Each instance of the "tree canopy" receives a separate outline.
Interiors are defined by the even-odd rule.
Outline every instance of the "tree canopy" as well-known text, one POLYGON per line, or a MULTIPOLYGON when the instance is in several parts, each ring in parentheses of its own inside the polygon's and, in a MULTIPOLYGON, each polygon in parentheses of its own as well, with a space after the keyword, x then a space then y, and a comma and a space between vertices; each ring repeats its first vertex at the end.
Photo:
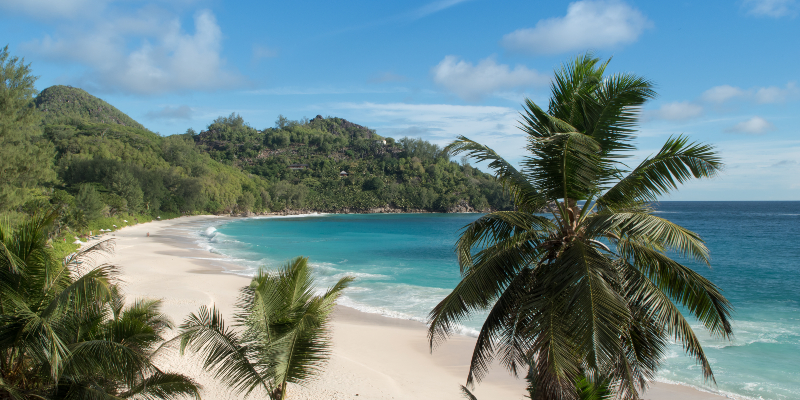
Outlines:
POLYGON ((695 333, 681 310, 685 310, 714 336, 725 339, 732 337, 731 306, 718 287, 671 256, 689 257, 709 265, 709 252, 700 236, 653 213, 649 203, 691 179, 713 177, 723 164, 711 146, 692 142, 682 136, 669 138, 659 152, 645 159, 632 169, 622 163, 634 148, 639 108, 655 94, 649 81, 633 74, 604 75, 607 63, 585 53, 555 72, 547 111, 527 99, 521 124, 528 137, 527 154, 518 170, 490 148, 462 136, 447 148, 454 154, 464 153, 480 161, 486 161, 512 196, 517 210, 491 212, 466 226, 456 245, 462 278, 456 288, 431 311, 429 337, 432 348, 452 333, 459 321, 477 310, 488 310, 488 316, 479 333, 467 380, 468 386, 484 377, 491 360, 496 357, 513 373, 529 368, 532 399, 577 399, 583 378, 598 388, 608 383, 618 398, 637 399, 657 371, 670 339, 677 340, 700 365, 704 378, 714 380, 711 365, 695 333))

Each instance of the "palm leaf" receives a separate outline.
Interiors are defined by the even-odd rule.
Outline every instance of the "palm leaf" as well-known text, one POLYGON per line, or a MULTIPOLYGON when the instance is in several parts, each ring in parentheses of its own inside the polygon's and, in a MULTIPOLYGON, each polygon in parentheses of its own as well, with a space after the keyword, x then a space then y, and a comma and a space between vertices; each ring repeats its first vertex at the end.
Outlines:
POLYGON ((176 399, 188 397, 192 397, 199 400, 201 398, 200 393, 202 386, 191 378, 181 374, 171 373, 166 373, 158 371, 139 382, 127 391, 120 394, 120 398, 133 398, 149 400, 164 399, 176 399))
POLYGON ((515 204, 520 210, 532 212, 537 211, 547 205, 547 199, 543 197, 539 190, 530 183, 528 177, 519 171, 489 147, 479 144, 463 136, 459 136, 457 140, 448 145, 445 150, 454 155, 465 153, 474 159, 479 162, 488 161, 488 167, 495 172, 496 177, 501 183, 505 189, 509 191, 515 204))
POLYGON ((221 316, 216 308, 209 309, 203 305, 197 314, 190 314, 181 326, 181 339, 180 350, 182 355, 186 349, 203 354, 204 358, 204 368, 213 372, 216 378, 220 379, 227 384, 235 391, 249 393, 261 386, 269 392, 270 385, 250 362, 247 356, 247 348, 239 339, 232 329, 226 328, 221 316))
POLYGON ((692 178, 707 178, 715 176, 720 169, 722 165, 712 146, 688 142, 688 137, 679 136, 675 138, 670 137, 657 154, 642 161, 637 167, 599 198, 597 202, 606 207, 612 207, 634 201, 654 201, 660 196, 668 193, 692 178))

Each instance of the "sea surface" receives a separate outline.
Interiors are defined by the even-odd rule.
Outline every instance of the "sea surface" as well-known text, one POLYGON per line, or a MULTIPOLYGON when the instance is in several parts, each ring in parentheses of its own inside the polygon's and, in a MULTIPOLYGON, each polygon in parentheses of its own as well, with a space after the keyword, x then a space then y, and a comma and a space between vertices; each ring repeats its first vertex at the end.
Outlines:
MULTIPOLYGON (((697 232, 704 238, 712 254, 712 268, 689 260, 683 261, 720 286, 734 306, 734 340, 722 341, 708 336, 700 324, 693 324, 712 363, 717 385, 704 384, 700 367, 677 345, 672 346, 660 370, 659 380, 686 385, 743 399, 800 399, 800 202, 661 202, 656 205, 658 215, 697 232)), ((224 256, 245 269, 231 272, 248 275, 261 266, 275 270, 296 256, 309 257, 320 286, 328 286, 343 276, 350 275, 358 278, 339 303, 365 311, 393 317, 425 321, 431 308, 453 288, 460 279, 453 247, 461 229, 478 218, 480 214, 411 214, 331 215, 321 214, 312 216, 255 218, 210 222, 194 233, 199 246, 224 256)), ((482 322, 480 314, 464 324, 461 334, 474 335, 482 322)))

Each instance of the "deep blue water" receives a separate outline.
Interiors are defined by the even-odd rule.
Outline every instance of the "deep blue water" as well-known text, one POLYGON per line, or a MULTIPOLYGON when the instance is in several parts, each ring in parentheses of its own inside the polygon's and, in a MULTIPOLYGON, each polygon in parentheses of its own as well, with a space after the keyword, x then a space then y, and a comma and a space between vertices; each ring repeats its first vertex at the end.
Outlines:
MULTIPOLYGON (((734 306, 734 341, 725 342, 709 338, 699 324, 693 324, 712 363, 718 386, 704 385, 699 367, 675 345, 662 365, 659 379, 753 398, 776 399, 800 399, 800 202, 662 202, 657 205, 658 215, 697 232, 705 239, 712 256, 712 268, 687 260, 682 261, 719 285, 734 306)), ((461 228, 477 218, 478 214, 375 214, 371 215, 324 215, 304 217, 241 219, 202 229, 197 240, 211 250, 228 256, 250 272, 262 264, 274 269, 289 259, 300 255, 309 257, 321 285, 329 285, 344 275, 355 275, 358 279, 342 300, 345 305, 390 316, 424 321, 429 310, 456 285, 460 277, 453 246, 461 228)), ((465 323, 464 333, 469 334, 480 326, 481 315, 465 323)))

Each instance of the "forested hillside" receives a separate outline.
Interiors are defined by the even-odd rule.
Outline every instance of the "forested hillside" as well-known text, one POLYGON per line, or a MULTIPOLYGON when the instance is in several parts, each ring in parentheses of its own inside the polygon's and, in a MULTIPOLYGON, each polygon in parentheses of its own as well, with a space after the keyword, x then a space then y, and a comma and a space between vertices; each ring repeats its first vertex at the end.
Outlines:
POLYGON ((77 228, 89 226, 92 221, 117 215, 149 216, 203 213, 258 213, 300 210, 329 212, 383 210, 467 211, 510 208, 509 199, 495 179, 466 164, 455 163, 441 148, 422 140, 384 138, 369 128, 338 118, 318 116, 310 120, 292 121, 280 116, 273 127, 254 129, 237 114, 216 118, 199 134, 190 129, 184 134, 163 137, 150 131, 118 109, 80 89, 66 86, 53 86, 37 94, 29 67, 2 49, 0 59, 3 84, 0 88, 0 168, 4 179, 0 183, 0 213, 13 216, 55 206, 62 210, 62 225, 77 228))
POLYGON ((288 121, 280 116, 275 126, 260 131, 246 124, 239 115, 233 115, 216 119, 207 130, 192 136, 199 148, 216 160, 234 166, 270 182, 271 189, 262 200, 264 209, 302 208, 323 211, 336 211, 344 209, 366 209, 387 207, 436 211, 449 211, 486 210, 490 208, 506 208, 510 206, 499 184, 491 177, 469 166, 450 161, 449 155, 437 146, 419 139, 404 138, 397 141, 377 135, 375 131, 339 118, 324 118, 320 115, 309 121, 288 121))

